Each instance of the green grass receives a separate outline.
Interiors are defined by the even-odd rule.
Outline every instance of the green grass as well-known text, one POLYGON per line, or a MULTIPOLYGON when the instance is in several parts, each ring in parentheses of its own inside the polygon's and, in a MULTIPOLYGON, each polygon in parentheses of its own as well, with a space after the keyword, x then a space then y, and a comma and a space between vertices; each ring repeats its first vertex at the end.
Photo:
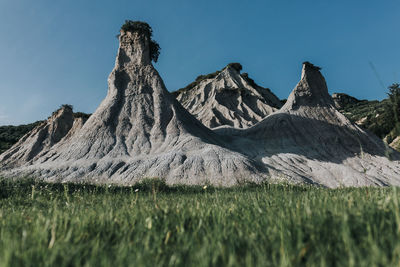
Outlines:
POLYGON ((163 266, 168 265, 189 266, 399 266, 400 254, 400 226, 399 193, 396 188, 368 188, 331 190, 322 188, 281 185, 244 186, 231 189, 223 189, 195 187, 167 187, 162 182, 149 181, 129 188, 65 184, 49 184, 25 180, 14 182, 2 179, 0 183, 0 266, 163 266))

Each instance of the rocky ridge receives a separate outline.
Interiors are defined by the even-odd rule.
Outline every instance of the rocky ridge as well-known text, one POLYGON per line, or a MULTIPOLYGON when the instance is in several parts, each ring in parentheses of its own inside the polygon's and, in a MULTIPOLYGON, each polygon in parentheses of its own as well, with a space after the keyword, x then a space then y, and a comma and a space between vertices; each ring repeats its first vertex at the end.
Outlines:
MULTIPOLYGON (((53 181, 63 181, 132 184, 146 177, 161 177, 168 183, 199 184, 211 183, 217 185, 230 186, 244 180, 259 182, 263 176, 259 171, 257 165, 243 155, 225 148, 227 144, 222 138, 203 125, 184 109, 166 89, 162 80, 152 65, 149 50, 150 37, 140 32, 122 31, 119 36, 120 44, 114 68, 108 79, 108 94, 98 108, 83 125, 72 134, 51 147, 45 154, 28 161, 20 161, 6 160, 12 155, 14 150, 0 156, 7 176, 25 174, 53 181)), ((31 144, 29 140, 22 140, 15 148, 25 146, 25 141, 31 144)), ((68 124, 69 129, 73 126, 72 119, 68 124)), ((30 154, 29 150, 24 154, 30 154)))
POLYGON ((259 87, 253 80, 249 78, 247 73, 241 74, 242 66, 238 63, 230 63, 223 69, 212 74, 199 76, 196 81, 188 86, 173 93, 181 104, 185 108, 206 126, 212 128, 224 125, 240 128, 247 128, 262 120, 263 118, 279 109, 282 105, 280 100, 267 88, 259 87))
POLYGON ((67 136, 69 132, 73 129, 74 131, 84 123, 83 118, 74 118, 74 114, 71 106, 67 105, 64 105, 54 112, 48 119, 37 126, 31 131, 25 135, 14 145, 0 156, 0 160, 2 164, 11 167, 23 164, 29 164, 48 152, 50 148, 67 136))
POLYGON ((400 185, 400 154, 384 145, 382 141, 352 123, 336 109, 319 68, 307 62, 303 64, 301 79, 290 95, 284 106, 252 127, 243 129, 221 126, 212 131, 191 115, 166 89, 160 76, 151 63, 150 48, 151 36, 140 31, 121 31, 119 38, 120 44, 114 68, 108 79, 108 94, 95 112, 85 121, 81 118, 74 118, 72 110, 65 106, 56 112, 44 123, 28 134, 9 150, 0 155, 0 174, 9 177, 27 175, 49 181, 132 184, 149 177, 158 177, 170 184, 211 184, 219 186, 231 186, 246 182, 279 181, 314 184, 329 187, 352 186, 375 186, 400 185))
POLYGON ((378 138, 365 131, 351 122, 335 108, 334 102, 328 92, 325 80, 317 67, 307 62, 303 66, 301 79, 290 95, 284 106, 278 111, 268 116, 255 126, 248 129, 236 129, 223 126, 215 131, 232 139, 232 147, 236 147, 243 154, 264 164, 271 175, 277 177, 297 183, 313 183, 330 187, 351 186, 369 186, 398 185, 400 181, 400 170, 399 153, 388 147, 378 138))

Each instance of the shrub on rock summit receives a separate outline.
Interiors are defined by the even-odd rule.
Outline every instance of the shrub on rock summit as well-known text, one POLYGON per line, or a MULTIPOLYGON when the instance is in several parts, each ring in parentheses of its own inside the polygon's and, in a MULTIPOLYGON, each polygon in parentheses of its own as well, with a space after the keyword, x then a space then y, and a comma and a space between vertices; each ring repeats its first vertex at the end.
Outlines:
POLYGON ((138 32, 139 34, 143 34, 149 38, 150 42, 150 58, 155 62, 157 62, 160 53, 160 49, 161 49, 159 45, 156 41, 152 39, 152 28, 145 22, 138 21, 126 20, 124 24, 121 26, 121 30, 125 31, 126 32, 138 32))

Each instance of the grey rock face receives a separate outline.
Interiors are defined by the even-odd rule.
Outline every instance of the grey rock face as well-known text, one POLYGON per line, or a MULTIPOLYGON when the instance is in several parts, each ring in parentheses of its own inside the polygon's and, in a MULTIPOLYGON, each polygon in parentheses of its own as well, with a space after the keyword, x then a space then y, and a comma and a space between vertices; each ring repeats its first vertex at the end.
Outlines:
POLYGON ((149 55, 149 38, 143 34, 122 31, 120 35, 120 45, 114 68, 108 79, 109 90, 107 96, 95 112, 81 128, 77 130, 67 139, 60 142, 43 156, 36 159, 31 165, 21 164, 19 168, 7 169, 8 175, 29 174, 53 181, 81 181, 132 184, 143 178, 158 177, 165 179, 167 183, 200 184, 211 183, 217 185, 232 185, 244 180, 257 182, 268 176, 260 173, 256 164, 239 153, 226 149, 227 143, 221 138, 199 122, 183 108, 166 89, 159 75, 152 65, 149 55))
MULTIPOLYGON (((177 100, 167 91, 159 75, 152 65, 149 55, 149 37, 142 34, 122 31, 120 35, 120 45, 114 68, 108 79, 108 94, 95 112, 87 119, 73 117, 72 109, 65 107, 59 110, 46 122, 34 129, 9 150, 0 156, 0 174, 9 177, 28 175, 50 181, 132 184, 144 178, 157 177, 164 179, 170 184, 203 184, 208 183, 221 186, 230 186, 249 181, 256 182, 267 181, 285 181, 316 184, 331 187, 377 185, 400 185, 400 167, 399 154, 386 146, 383 142, 354 125, 335 109, 333 101, 329 95, 325 81, 318 68, 308 63, 304 64, 301 79, 282 108, 268 116, 253 127, 242 129, 221 126, 213 131, 206 127, 181 106, 177 100)), ((232 76, 227 69, 225 74, 232 76)), ((226 78, 220 77, 223 84, 226 78)))
POLYGON ((248 78, 247 74, 240 74, 241 64, 234 63, 227 66, 214 77, 208 78, 202 80, 192 88, 179 90, 175 92, 177 100, 192 114, 205 125, 210 128, 226 125, 238 128, 246 128, 251 126, 260 121, 268 115, 279 109, 282 105, 280 101, 269 89, 260 87, 248 78))
POLYGON ((263 164, 272 176, 297 183, 313 183, 330 187, 348 186, 391 185, 400 185, 400 168, 399 153, 388 147, 378 138, 369 134, 351 122, 335 109, 333 99, 329 96, 325 80, 318 69, 308 63, 303 65, 301 80, 292 92, 284 106, 278 111, 270 115, 252 128, 242 130, 225 127, 217 130, 221 135, 226 135, 235 140, 232 145, 243 154, 263 164))
POLYGON ((13 146, 7 151, 0 155, 0 161, 2 165, 15 166, 30 163, 49 151, 49 149, 65 137, 73 126, 74 122, 72 107, 64 105, 61 108, 54 112, 50 118, 36 127, 30 132, 24 136, 13 146))

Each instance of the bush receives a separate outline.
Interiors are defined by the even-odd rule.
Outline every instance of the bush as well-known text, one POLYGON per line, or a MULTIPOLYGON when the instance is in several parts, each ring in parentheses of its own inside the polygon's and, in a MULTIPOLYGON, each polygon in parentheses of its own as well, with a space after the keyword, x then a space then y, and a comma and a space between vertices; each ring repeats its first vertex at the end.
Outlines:
POLYGON ((388 87, 389 91, 388 95, 390 100, 390 104, 391 112, 393 116, 395 127, 394 126, 395 133, 396 135, 400 135, 400 84, 398 83, 393 83, 392 85, 388 87))
POLYGON ((150 58, 155 62, 157 62, 160 54, 160 49, 161 49, 159 45, 156 41, 152 39, 152 33, 153 35, 152 28, 146 22, 128 20, 127 19, 120 29, 126 32, 137 32, 142 35, 144 35, 148 37, 150 41, 150 58))

